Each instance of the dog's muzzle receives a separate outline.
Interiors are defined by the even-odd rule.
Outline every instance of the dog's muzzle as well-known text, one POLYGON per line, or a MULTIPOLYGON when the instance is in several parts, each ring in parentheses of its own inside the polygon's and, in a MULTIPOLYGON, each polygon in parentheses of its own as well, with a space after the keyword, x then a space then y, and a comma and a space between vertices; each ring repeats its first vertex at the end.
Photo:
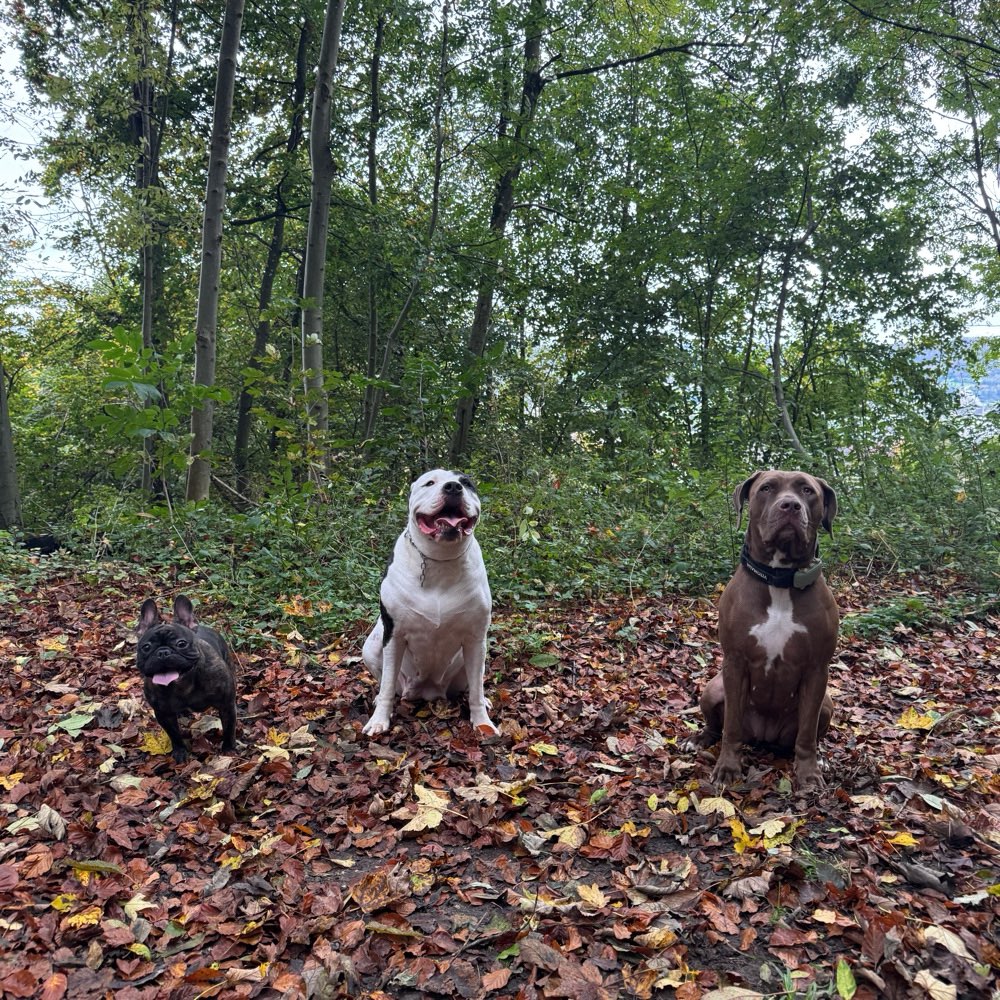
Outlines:
POLYGON ((429 536, 454 535, 460 534, 467 535, 472 533, 478 520, 478 514, 466 507, 464 488, 458 482, 448 482, 442 487, 443 503, 432 512, 416 511, 415 516, 418 527, 422 534, 429 536))

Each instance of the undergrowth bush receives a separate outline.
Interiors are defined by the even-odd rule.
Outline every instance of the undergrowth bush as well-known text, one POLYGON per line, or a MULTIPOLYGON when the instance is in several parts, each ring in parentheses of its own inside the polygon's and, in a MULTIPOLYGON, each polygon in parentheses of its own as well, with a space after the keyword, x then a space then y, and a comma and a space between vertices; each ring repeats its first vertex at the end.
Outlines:
MULTIPOLYGON (((121 563, 140 568, 150 578, 150 589, 189 590, 202 600, 230 608, 234 628, 315 638, 372 619, 377 610, 379 581, 393 544, 405 521, 408 483, 371 467, 345 469, 323 497, 293 482, 275 482, 271 496, 250 511, 233 511, 218 497, 208 504, 143 509, 135 495, 93 492, 62 533, 72 554, 42 561, 56 570, 70 557, 88 564, 95 573, 121 563)), ((572 463, 542 463, 518 480, 478 477, 485 512, 478 531, 497 607, 532 609, 540 603, 634 593, 710 592, 730 575, 744 534, 731 505, 732 490, 741 476, 658 467, 654 459, 632 455, 629 463, 579 457, 572 463)), ((949 569, 972 579, 987 593, 996 593, 1000 569, 998 447, 996 438, 981 440, 975 449, 955 437, 901 445, 894 453, 868 456, 826 476, 838 490, 839 506, 833 536, 820 539, 826 565, 856 573, 949 569)), ((24 586, 40 569, 10 544, 0 544, 0 574, 24 586)), ((895 620, 921 619, 925 609, 896 609, 895 620)))

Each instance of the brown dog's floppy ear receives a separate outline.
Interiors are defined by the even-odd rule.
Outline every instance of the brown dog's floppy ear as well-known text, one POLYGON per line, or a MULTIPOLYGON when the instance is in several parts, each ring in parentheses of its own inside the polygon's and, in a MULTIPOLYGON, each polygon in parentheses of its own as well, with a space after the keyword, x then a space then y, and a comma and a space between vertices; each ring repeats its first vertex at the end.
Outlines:
POLYGON ((759 470, 752 475, 736 487, 733 496, 733 504, 738 516, 737 528, 741 525, 743 509, 749 498, 749 493, 753 484, 762 474, 763 470, 759 470))
POLYGON ((824 479, 818 479, 823 495, 824 505, 821 525, 828 533, 832 534, 832 523, 837 511, 837 500, 835 491, 824 479))

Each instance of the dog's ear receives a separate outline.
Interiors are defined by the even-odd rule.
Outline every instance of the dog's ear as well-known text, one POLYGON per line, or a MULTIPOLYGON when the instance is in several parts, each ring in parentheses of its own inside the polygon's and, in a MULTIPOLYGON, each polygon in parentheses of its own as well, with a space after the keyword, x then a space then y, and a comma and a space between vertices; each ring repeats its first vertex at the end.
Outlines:
POLYGON ((136 630, 138 634, 142 634, 154 625, 158 623, 162 620, 155 600, 151 598, 145 601, 141 607, 139 621, 136 630))
POLYGON ((835 491, 824 479, 817 479, 822 491, 824 504, 821 525, 828 533, 832 534, 832 523, 837 511, 837 500, 835 491))
POLYGON ((736 511, 738 518, 737 528, 741 523, 743 510, 749 498, 749 494, 753 484, 762 474, 764 470, 759 470, 752 475, 736 487, 733 496, 733 505, 736 511))
POLYGON ((174 612, 174 620, 184 626, 190 629, 194 629, 197 625, 191 601, 185 595, 180 595, 175 599, 173 608, 174 612))

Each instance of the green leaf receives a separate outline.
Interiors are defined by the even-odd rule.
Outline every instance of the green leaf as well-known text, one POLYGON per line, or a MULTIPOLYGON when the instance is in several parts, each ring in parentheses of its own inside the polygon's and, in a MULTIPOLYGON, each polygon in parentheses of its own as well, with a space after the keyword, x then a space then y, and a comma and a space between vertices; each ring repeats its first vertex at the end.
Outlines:
POLYGON ((838 994, 843 1000, 852 1000, 857 990, 856 982, 850 967, 844 959, 839 958, 836 968, 836 983, 838 994))
POLYGON ((529 661, 531 665, 539 667, 550 667, 560 663, 559 657, 548 653, 539 653, 532 657, 529 661))

